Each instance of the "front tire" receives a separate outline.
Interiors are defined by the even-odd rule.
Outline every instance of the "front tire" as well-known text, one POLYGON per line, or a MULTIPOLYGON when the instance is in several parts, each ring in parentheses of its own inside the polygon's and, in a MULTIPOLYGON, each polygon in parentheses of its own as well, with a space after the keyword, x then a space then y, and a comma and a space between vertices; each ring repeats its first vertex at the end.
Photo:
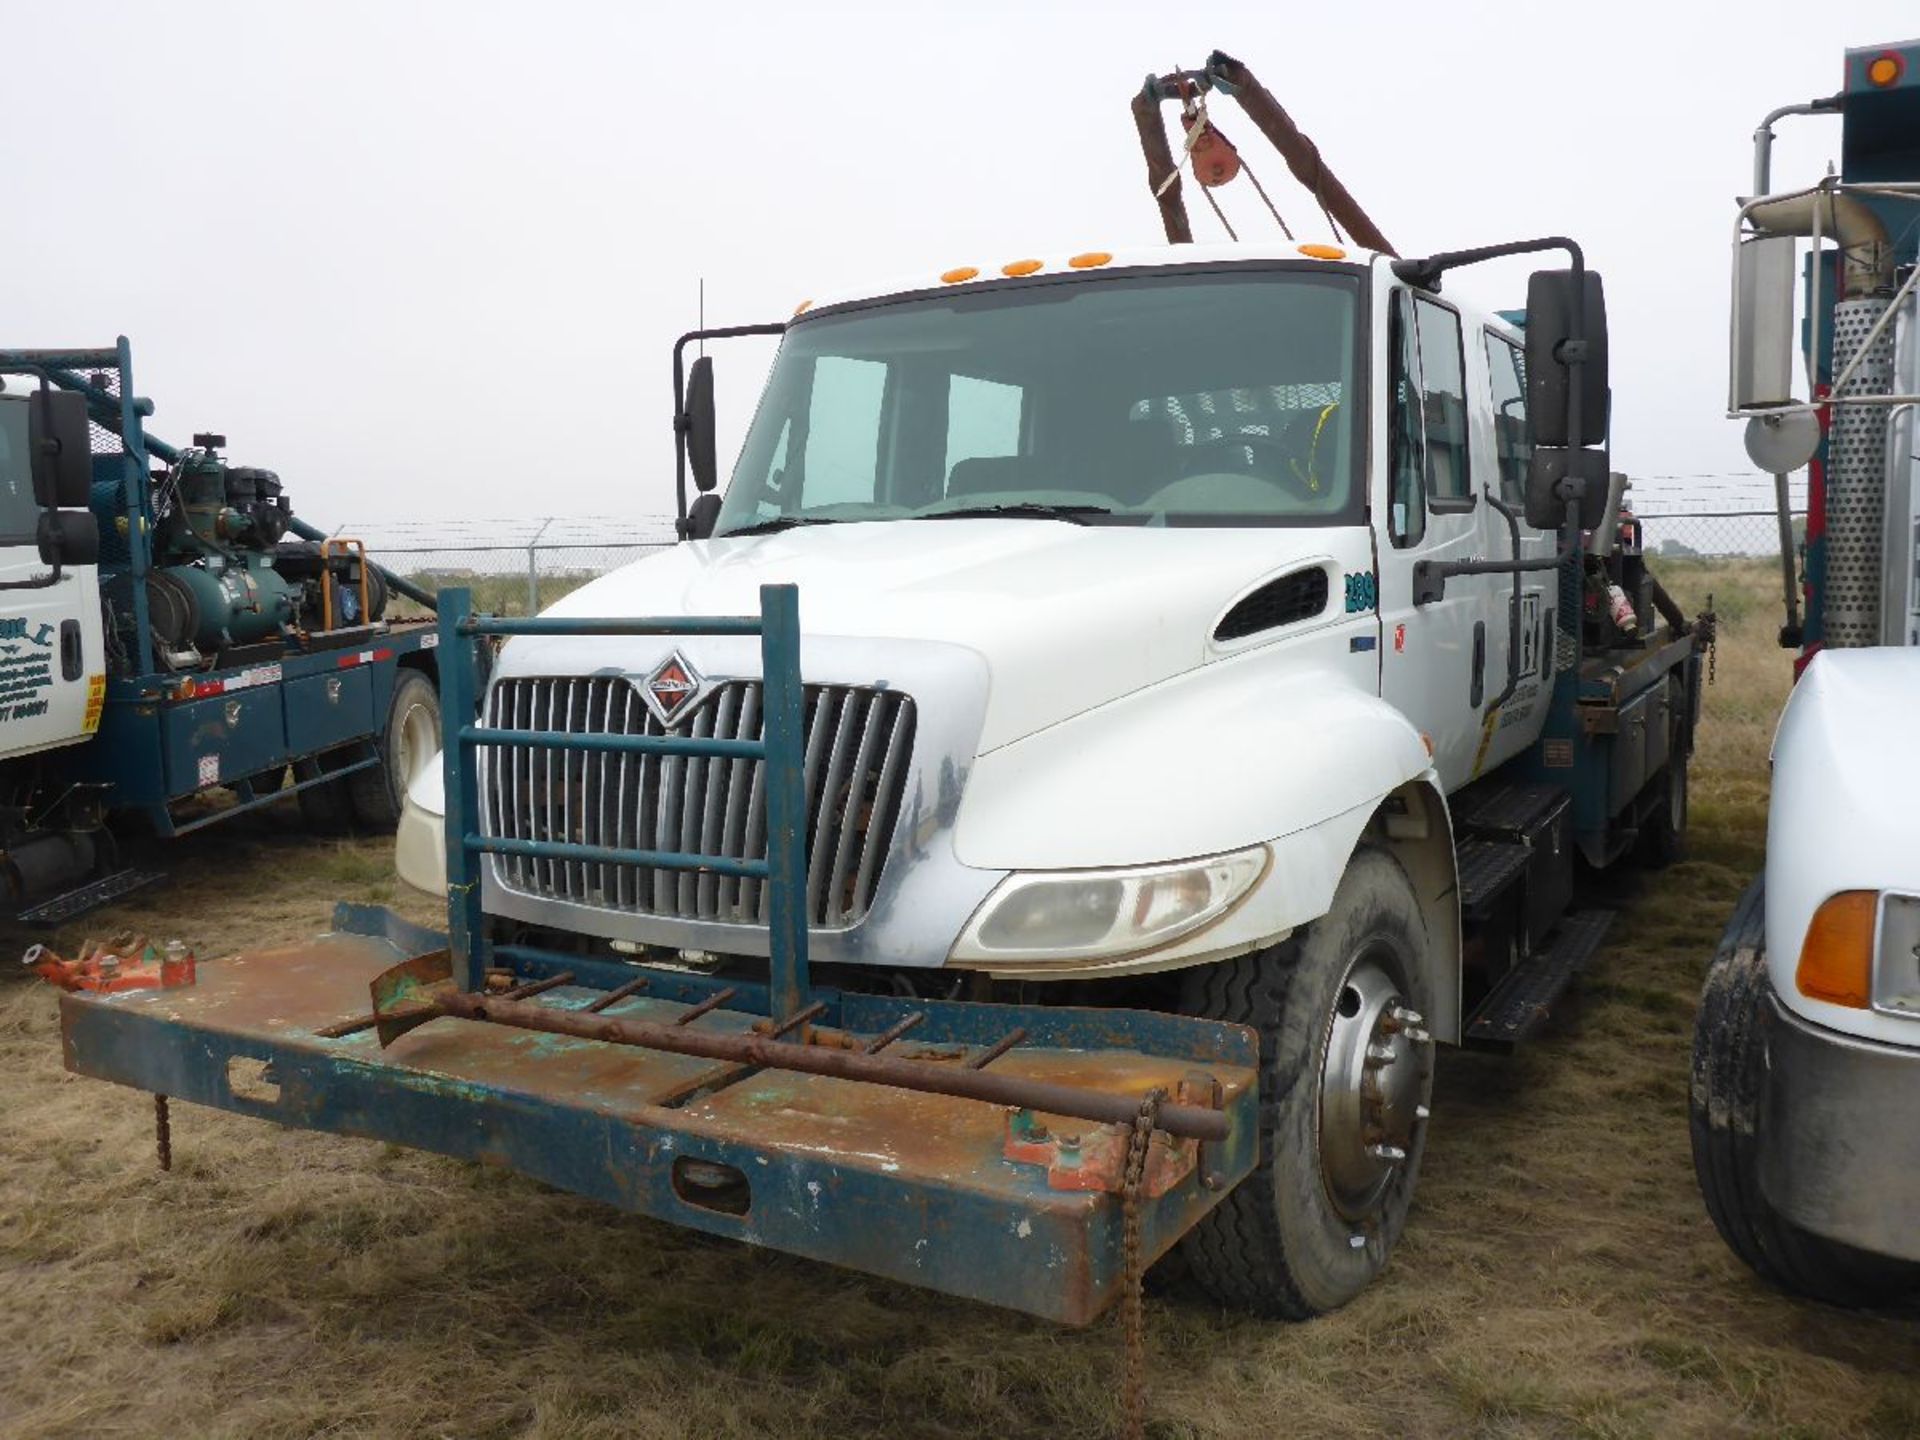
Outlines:
POLYGON ((1763 1194, 1758 1177, 1766 1061, 1763 1018, 1771 989, 1765 955, 1763 887, 1757 881, 1742 899, 1710 967, 1697 1012, 1691 1071, 1689 1124, 1696 1175, 1708 1214, 1729 1248, 1764 1281, 1788 1292, 1838 1305, 1863 1306, 1891 1300, 1920 1285, 1920 1267, 1885 1259, 1811 1233, 1781 1216, 1763 1194))
POLYGON ((398 822, 408 787, 440 747, 440 709, 437 691, 431 680, 418 670, 402 669, 397 672, 385 722, 377 741, 380 764, 352 772, 345 779, 353 813, 362 826, 390 832, 398 822))
POLYGON ((1272 1318, 1303 1319, 1338 1308, 1356 1296, 1384 1267, 1406 1221, 1425 1143, 1433 1070, 1432 1046, 1418 1012, 1426 1007, 1427 937, 1412 887, 1397 861, 1380 850, 1362 849, 1351 860, 1327 915, 1280 945, 1200 969, 1186 977, 1184 1000, 1188 1013, 1251 1025, 1260 1033, 1260 1131, 1257 1169, 1197 1225, 1182 1245, 1196 1280, 1218 1301, 1272 1318))

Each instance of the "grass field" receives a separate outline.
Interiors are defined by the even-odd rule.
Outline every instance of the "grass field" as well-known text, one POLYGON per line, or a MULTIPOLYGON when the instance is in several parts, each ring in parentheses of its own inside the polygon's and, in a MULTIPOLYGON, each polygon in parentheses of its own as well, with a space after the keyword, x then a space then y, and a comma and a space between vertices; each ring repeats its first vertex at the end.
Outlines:
MULTIPOLYGON (((10 1436, 1018 1436, 1102 1434, 1114 1418, 1120 1349, 1111 1322, 1075 1332, 623 1216, 495 1171, 175 1105, 173 1173, 155 1170, 149 1098, 62 1071, 52 991, 8 975, 0 990, 0 1433, 10 1436)), ((1662 574, 1690 608, 1711 588, 1726 623, 1695 774, 1692 858, 1667 872, 1619 884, 1623 918, 1560 1031, 1515 1058, 1444 1054, 1422 1187, 1408 1234, 1383 1280, 1344 1313, 1296 1327, 1223 1314, 1166 1274, 1149 1304, 1153 1433, 1162 1436, 1920 1436, 1920 1314, 1865 1316, 1790 1301, 1761 1287, 1719 1243, 1694 1190, 1686 1131, 1687 1058, 1694 996, 1723 920, 1762 854, 1768 736, 1787 683, 1768 566, 1667 563, 1662 574)), ((174 880, 88 928, 140 928, 219 954, 322 929, 334 898, 388 901, 431 921, 434 904, 395 889, 385 842, 308 840, 289 814, 250 818, 181 843, 168 857, 174 880)))

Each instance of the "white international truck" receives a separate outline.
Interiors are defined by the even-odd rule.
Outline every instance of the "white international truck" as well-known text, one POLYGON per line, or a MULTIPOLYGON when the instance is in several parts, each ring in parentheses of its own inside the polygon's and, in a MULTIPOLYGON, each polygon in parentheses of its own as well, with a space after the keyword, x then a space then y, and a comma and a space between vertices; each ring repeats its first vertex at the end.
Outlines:
POLYGON ((1765 866, 1734 913, 1709 972, 1698 1012, 1691 1085, 1693 1154, 1707 1208, 1728 1245, 1764 1279, 1794 1292, 1846 1305, 1885 1300, 1920 1289, 1920 867, 1920 536, 1920 304, 1916 303, 1916 235, 1920 211, 1920 40, 1848 50, 1839 94, 1771 112, 1757 131, 1754 183, 1737 219, 1730 415, 1747 420, 1754 462, 1779 477, 1786 617, 1781 644, 1797 650, 1797 683, 1776 732, 1765 866), (1773 193, 1768 161, 1774 123, 1799 114, 1839 114, 1843 123, 1842 167, 1813 186, 1773 193), (1787 475, 1810 467, 1805 554, 1798 555, 1786 510, 1787 475), (1794 397, 1795 358, 1811 388, 1809 401, 1794 397))
MULTIPOLYGON (((613 847, 751 859, 769 853, 760 764, 650 758, 559 766, 537 746, 635 736, 733 745, 763 733, 760 650, 740 638, 567 633, 617 618, 751 613, 767 585, 797 585, 805 707, 806 950, 814 977, 853 992, 1026 1008, 1055 1006, 1138 1008, 1247 1026, 1257 1039, 1257 1135, 1242 1172, 1190 1174, 1168 1201, 1190 1207, 1150 1230, 1149 1260, 1189 1227, 1193 1271, 1221 1300, 1296 1318, 1342 1305, 1383 1266, 1405 1223, 1425 1145, 1436 1044, 1512 1047, 1537 1030, 1602 937, 1605 911, 1572 911, 1576 871, 1679 848, 1706 627, 1686 622, 1612 530, 1621 484, 1607 464, 1605 322, 1599 281, 1574 243, 1557 238, 1409 259, 1350 243, 1244 243, 1017 254, 813 300, 782 326, 780 349, 723 497, 714 471, 712 362, 697 360, 675 394, 684 543, 583 587, 502 649, 467 745, 523 737, 468 774, 456 759, 412 788, 397 841, 402 877, 434 893, 478 851, 485 929, 508 957, 567 956, 542 982, 575 984, 598 961, 727 982, 726 997, 768 971, 767 886, 619 858, 613 847), (1571 266, 1534 275, 1523 325, 1460 304, 1444 282, 1482 259, 1564 253, 1571 266), (446 782, 477 788, 478 833, 446 828, 446 782)), ((674 1173, 675 1219, 1066 1318, 1084 1318, 1111 1297, 1118 1232, 1098 1227, 1007 1281, 993 1263, 927 1263, 927 1237, 897 1250, 850 1210, 841 1230, 788 1240, 769 1165, 874 1166, 894 1206, 936 1182, 884 1125, 674 1173)), ((1206 70, 1149 82, 1145 107, 1211 87, 1275 107, 1238 63, 1217 55, 1206 70)), ((1378 235, 1329 175, 1317 191, 1352 233, 1378 235)), ((1148 172, 1164 208, 1180 199, 1163 138, 1148 172)), ((782 1115, 816 1112, 786 1091, 782 1115)))

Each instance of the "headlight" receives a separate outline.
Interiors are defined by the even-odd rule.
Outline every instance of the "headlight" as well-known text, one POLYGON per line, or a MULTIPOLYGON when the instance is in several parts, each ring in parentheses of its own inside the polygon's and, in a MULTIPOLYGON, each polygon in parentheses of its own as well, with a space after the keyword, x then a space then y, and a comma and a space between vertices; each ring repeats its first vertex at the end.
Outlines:
POLYGON ((1920 1020, 1920 895, 1889 892, 1882 897, 1878 928, 1878 945, 1873 1002, 1875 1010, 1920 1020))
POLYGON ((1268 848, 1260 846, 1212 858, 1130 869, 1016 873, 1001 882, 973 916, 950 955, 953 961, 1059 960, 1117 956, 1162 946, 1204 927, 1228 911, 1262 875, 1268 862, 1268 848))

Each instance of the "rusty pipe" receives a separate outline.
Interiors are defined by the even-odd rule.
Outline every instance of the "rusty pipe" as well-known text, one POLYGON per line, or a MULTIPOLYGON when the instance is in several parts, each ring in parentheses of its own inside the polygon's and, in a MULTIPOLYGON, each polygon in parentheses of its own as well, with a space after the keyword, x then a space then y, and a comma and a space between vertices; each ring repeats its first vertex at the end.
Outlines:
MULTIPOLYGON (((501 1000, 466 991, 437 997, 438 1011, 455 1017, 798 1073, 814 1074, 1033 1110, 1099 1123, 1130 1125, 1140 1110, 1140 1098, 1052 1082, 809 1045, 746 1034, 712 1032, 654 1022, 589 1015, 542 1004, 501 1000)), ((1158 1128, 1176 1137, 1218 1142, 1228 1138, 1229 1126, 1225 1112, 1196 1105, 1166 1104, 1158 1112, 1158 1128)))
POLYGON ((1282 106, 1243 63, 1217 50, 1208 58, 1207 73, 1215 85, 1231 94, 1284 159, 1290 171, 1356 244, 1387 255, 1398 256, 1395 249, 1324 161, 1314 142, 1298 128, 1282 106))
POLYGON ((1182 195, 1182 181, 1170 149, 1159 109, 1162 87, 1169 82, 1150 77, 1132 102, 1133 114, 1147 168, 1149 191, 1154 194, 1167 240, 1171 244, 1192 243, 1192 231, 1182 195))

